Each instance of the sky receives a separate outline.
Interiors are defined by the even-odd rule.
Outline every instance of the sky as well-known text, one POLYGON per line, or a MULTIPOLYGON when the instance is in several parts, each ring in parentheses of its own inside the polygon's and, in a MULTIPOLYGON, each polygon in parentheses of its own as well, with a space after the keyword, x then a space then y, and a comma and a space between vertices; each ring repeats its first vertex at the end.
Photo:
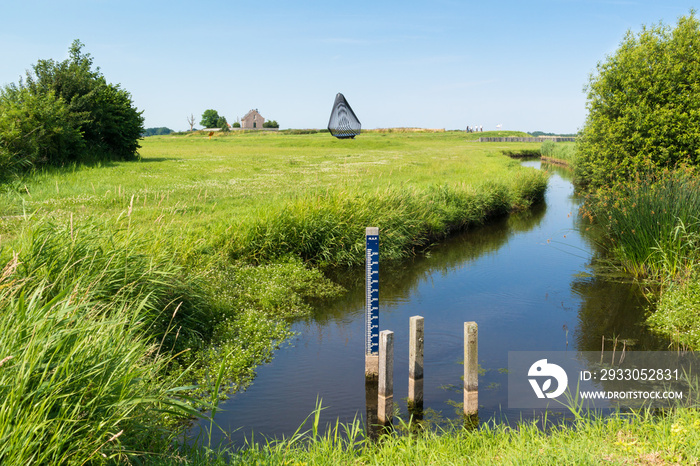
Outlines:
POLYGON ((205 109, 214 109, 231 123, 256 108, 264 118, 277 120, 281 128, 326 128, 336 93, 342 92, 365 128, 409 127, 459 129, 481 125, 485 131, 494 129, 574 133, 583 127, 587 113, 585 87, 597 64, 616 51, 626 32, 661 23, 672 26, 693 8, 693 2, 648 0, 411 1, 250 1, 206 2, 146 0, 0 0, 0 85, 15 83, 40 59, 66 60, 72 40, 79 39, 107 80, 130 92, 135 106, 144 113, 145 127, 167 127, 177 131, 189 129, 187 118, 193 115, 198 124, 205 109))

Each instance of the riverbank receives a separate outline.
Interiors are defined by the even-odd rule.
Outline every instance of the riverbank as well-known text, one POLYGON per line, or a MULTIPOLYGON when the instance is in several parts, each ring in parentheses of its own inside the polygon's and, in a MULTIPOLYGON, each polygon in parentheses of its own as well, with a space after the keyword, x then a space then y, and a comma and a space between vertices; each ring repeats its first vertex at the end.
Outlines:
MULTIPOLYGON (((275 347, 288 336, 287 318, 310 312, 306 299, 337 295, 342 290, 321 274, 322 267, 359 264, 362 260, 364 227, 378 224, 382 230, 382 257, 389 260, 415 254, 453 232, 482 224, 490 218, 526 208, 542 199, 547 176, 521 167, 487 147, 467 143, 462 133, 375 133, 350 141, 335 140, 327 135, 240 134, 212 137, 155 137, 144 140, 141 162, 100 164, 44 172, 3 186, 0 205, 3 314, 27 316, 12 322, 19 335, 29 334, 46 313, 78 305, 88 314, 70 312, 67 323, 80 337, 59 331, 53 320, 42 324, 66 355, 84 351, 87 374, 92 363, 109 368, 102 385, 71 386, 73 415, 84 415, 85 393, 113 392, 135 377, 148 386, 116 404, 137 407, 143 419, 133 423, 133 410, 119 411, 105 421, 103 408, 92 411, 92 424, 75 423, 69 414, 52 421, 51 408, 63 398, 64 380, 74 377, 69 369, 26 378, 22 368, 46 366, 59 353, 34 352, 36 341, 19 338, 2 361, 3 412, 12 413, 40 399, 48 404, 43 422, 31 417, 24 425, 28 431, 39 422, 47 428, 16 442, 4 442, 3 461, 23 463, 39 450, 45 461, 65 461, 68 450, 77 464, 100 453, 118 459, 142 450, 162 454, 179 430, 177 421, 200 409, 213 410, 225 388, 242 389, 254 376, 254 367, 270 358, 275 347), (126 318, 119 326, 137 329, 123 340, 130 343, 112 358, 92 355, 90 338, 104 338, 92 328, 117 315, 126 318), (58 430, 66 441, 53 449, 42 448, 58 430), (26 379, 31 397, 23 397, 11 388, 26 379), (46 401, 38 387, 58 387, 46 401), (128 362, 132 354, 148 355, 137 365, 128 362), (72 450, 88 433, 91 439, 77 452, 72 450), (150 378, 139 377, 138 370, 149 370, 150 378), (62 335, 70 335, 71 346, 62 341, 62 335)), ((0 418, 0 432, 19 431, 15 417, 0 418)), ((105 332, 105 343, 116 337, 105 332)))
MULTIPOLYGON (((579 414, 570 425, 555 427, 543 431, 536 422, 512 426, 501 424, 488 424, 477 430, 471 430, 458 426, 444 430, 385 435, 378 442, 364 438, 359 422, 343 425, 334 424, 325 436, 317 434, 320 430, 313 412, 306 426, 301 426, 298 434, 285 441, 256 444, 235 453, 194 449, 188 456, 188 464, 201 465, 252 464, 297 464, 316 465, 361 464, 401 465, 410 464, 455 464, 474 465, 497 464, 553 465, 570 464, 696 464, 700 457, 700 415, 696 409, 681 408, 657 415, 646 412, 614 415, 606 418, 597 418, 579 414)), ((168 465, 182 464, 175 460, 166 460, 157 464, 168 465)), ((404 423, 399 429, 405 430, 408 424, 404 423)))

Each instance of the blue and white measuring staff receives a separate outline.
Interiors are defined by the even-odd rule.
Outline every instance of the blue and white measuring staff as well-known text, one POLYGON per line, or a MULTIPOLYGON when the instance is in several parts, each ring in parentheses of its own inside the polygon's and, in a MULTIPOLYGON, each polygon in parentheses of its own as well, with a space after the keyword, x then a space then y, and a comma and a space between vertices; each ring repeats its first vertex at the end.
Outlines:
POLYGON ((378 294, 379 274, 379 229, 376 227, 368 227, 366 230, 366 309, 365 314, 366 334, 365 351, 366 355, 378 355, 379 349, 379 298, 378 294))

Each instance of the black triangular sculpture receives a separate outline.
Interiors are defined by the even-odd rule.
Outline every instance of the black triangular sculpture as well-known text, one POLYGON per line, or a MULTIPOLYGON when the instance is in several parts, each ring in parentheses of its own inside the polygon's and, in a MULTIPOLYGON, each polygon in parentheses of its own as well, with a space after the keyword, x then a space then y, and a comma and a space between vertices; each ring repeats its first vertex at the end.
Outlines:
POLYGON ((353 138, 361 132, 361 124, 346 100, 342 93, 337 93, 328 124, 328 131, 334 136, 341 139, 348 138, 353 138))

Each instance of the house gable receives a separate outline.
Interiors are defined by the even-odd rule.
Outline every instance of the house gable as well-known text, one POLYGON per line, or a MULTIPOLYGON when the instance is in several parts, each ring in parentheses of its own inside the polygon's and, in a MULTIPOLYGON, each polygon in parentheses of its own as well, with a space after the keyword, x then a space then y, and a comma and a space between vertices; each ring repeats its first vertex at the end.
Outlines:
POLYGON ((256 109, 251 109, 241 120, 241 129, 262 129, 265 121, 264 116, 263 118, 256 109))

